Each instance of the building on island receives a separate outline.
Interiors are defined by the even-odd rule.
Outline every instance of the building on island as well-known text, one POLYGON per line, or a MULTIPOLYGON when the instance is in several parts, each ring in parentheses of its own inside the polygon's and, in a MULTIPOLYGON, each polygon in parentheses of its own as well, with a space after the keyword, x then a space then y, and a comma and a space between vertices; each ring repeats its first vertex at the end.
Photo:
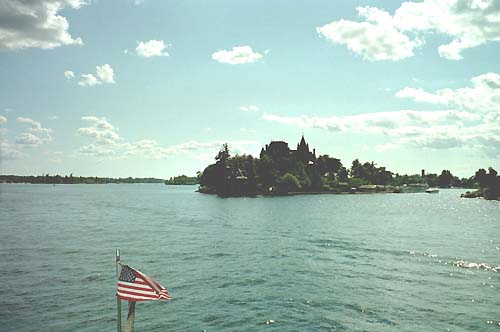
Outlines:
POLYGON ((260 154, 260 158, 266 155, 273 159, 277 159, 288 158, 298 161, 300 161, 305 164, 315 164, 316 158, 315 149, 311 152, 308 144, 305 139, 303 134, 300 141, 297 145, 297 150, 291 150, 288 145, 285 141, 272 141, 263 148, 262 149, 260 154))

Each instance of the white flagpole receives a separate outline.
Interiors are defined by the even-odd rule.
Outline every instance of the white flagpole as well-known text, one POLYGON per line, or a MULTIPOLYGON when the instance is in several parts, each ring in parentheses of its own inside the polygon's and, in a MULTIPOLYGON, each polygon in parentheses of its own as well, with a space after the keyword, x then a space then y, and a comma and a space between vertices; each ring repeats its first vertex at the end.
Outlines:
MULTIPOLYGON (((121 332, 122 328, 121 323, 121 300, 117 295, 117 332, 121 332)), ((120 258, 120 250, 118 249, 116 249, 116 273, 118 278, 120 274, 121 273, 120 258)))
POLYGON ((130 301, 128 302, 129 308, 128 315, 126 323, 126 332, 132 332, 134 331, 134 327, 135 309, 135 301, 130 301))

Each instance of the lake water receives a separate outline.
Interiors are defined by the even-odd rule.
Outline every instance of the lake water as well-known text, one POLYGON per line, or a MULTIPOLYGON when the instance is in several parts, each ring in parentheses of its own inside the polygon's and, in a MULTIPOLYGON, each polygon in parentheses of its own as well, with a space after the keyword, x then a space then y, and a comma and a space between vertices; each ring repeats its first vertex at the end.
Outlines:
POLYGON ((165 285, 174 297, 175 301, 139 303, 136 307, 135 331, 484 331, 500 331, 500 266, 497 272, 488 268, 500 265, 500 203, 476 199, 459 199, 462 190, 443 190, 438 194, 413 194, 335 195, 245 198, 223 198, 195 193, 193 186, 170 187, 163 185, 0 185, 0 331, 116 331, 115 264, 115 248, 120 248, 123 262, 141 270, 165 285), (460 260, 470 263, 486 263, 486 268, 462 268, 452 264, 460 260))

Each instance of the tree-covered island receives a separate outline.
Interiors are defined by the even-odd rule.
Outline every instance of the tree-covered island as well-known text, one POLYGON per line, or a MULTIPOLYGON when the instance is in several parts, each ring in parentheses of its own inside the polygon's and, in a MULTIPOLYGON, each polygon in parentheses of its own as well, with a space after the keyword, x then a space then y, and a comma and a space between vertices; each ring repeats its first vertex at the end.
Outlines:
POLYGON ((480 169, 476 172, 474 177, 477 181, 479 189, 473 192, 467 192, 461 197, 470 198, 474 198, 481 197, 490 200, 500 200, 500 177, 495 169, 489 166, 488 172, 484 169, 480 169))
POLYGON ((195 185, 199 183, 198 181, 198 177, 194 176, 195 177, 190 177, 185 175, 182 175, 178 176, 170 177, 170 179, 166 180, 165 183, 167 185, 195 185))
POLYGON ((316 156, 315 148, 311 151, 303 135, 295 150, 290 149, 287 142, 281 141, 273 141, 262 148, 259 158, 255 158, 251 155, 239 155, 231 156, 228 145, 224 144, 215 158, 216 162, 210 165, 199 175, 199 192, 219 195, 225 197, 268 195, 311 194, 322 193, 356 193, 379 192, 397 193, 430 187, 450 188, 455 187, 476 188, 482 186, 476 175, 469 178, 460 179, 452 174, 449 170, 444 170, 439 174, 427 174, 422 170, 421 174, 409 175, 396 174, 373 162, 361 162, 357 159, 353 161, 349 169, 344 166, 340 159, 324 155, 316 156))

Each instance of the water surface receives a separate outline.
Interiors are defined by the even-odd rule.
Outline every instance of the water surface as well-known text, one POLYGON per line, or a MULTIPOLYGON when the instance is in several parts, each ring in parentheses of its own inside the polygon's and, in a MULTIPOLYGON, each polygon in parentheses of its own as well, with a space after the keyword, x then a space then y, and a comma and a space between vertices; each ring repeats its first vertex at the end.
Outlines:
POLYGON ((500 331, 500 269, 456 267, 452 262, 483 263, 492 268, 500 266, 500 203, 475 199, 459 199, 461 190, 443 190, 438 194, 335 195, 245 198, 222 198, 194 193, 194 186, 136 185, 0 185, 0 331, 114 331, 116 315, 114 249, 121 248, 123 262, 137 268, 163 283, 175 297, 175 301, 139 303, 136 308, 136 331, 474 331, 500 331))

